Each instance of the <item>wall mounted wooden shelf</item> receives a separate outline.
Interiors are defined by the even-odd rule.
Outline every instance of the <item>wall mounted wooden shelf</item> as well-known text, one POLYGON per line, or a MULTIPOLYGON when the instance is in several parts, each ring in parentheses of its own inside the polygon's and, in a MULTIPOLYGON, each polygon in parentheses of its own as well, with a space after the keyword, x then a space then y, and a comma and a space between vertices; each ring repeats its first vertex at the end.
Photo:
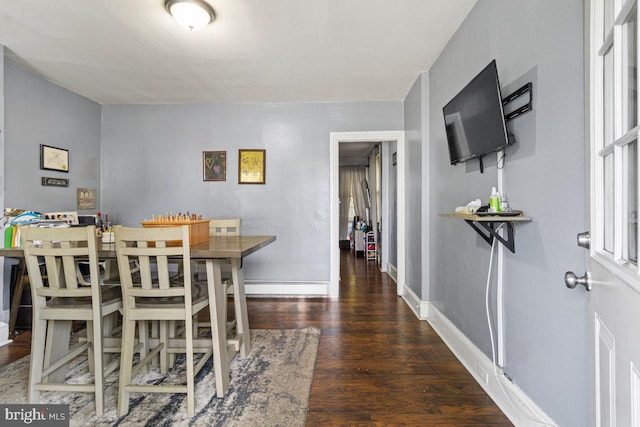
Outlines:
POLYGON ((501 242, 513 253, 515 253, 515 245, 513 224, 516 222, 528 222, 533 219, 522 215, 518 216, 480 215, 461 214, 453 213, 449 213, 440 215, 448 218, 464 220, 468 224, 491 246, 494 238, 501 242), (506 239, 498 233, 498 227, 503 223, 507 232, 507 237, 506 239), (484 231, 488 233, 486 235, 484 231))

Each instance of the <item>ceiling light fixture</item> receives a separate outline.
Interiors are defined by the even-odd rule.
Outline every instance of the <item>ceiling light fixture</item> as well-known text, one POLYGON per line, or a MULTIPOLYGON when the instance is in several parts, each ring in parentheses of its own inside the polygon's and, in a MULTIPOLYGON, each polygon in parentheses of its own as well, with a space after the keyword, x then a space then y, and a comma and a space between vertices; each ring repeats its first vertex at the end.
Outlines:
POLYGON ((165 0, 165 8, 173 17, 178 23, 191 31, 201 30, 215 19, 214 11, 208 3, 202 0, 165 0))

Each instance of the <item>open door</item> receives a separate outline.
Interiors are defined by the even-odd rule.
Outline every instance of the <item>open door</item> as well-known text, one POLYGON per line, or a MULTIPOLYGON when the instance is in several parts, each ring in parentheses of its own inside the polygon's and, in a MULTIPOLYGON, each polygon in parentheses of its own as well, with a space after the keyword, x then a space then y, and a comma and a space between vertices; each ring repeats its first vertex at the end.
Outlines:
POLYGON ((589 151, 590 239, 585 233, 578 238, 582 246, 589 248, 588 271, 582 278, 567 272, 567 286, 589 291, 588 317, 591 340, 589 347, 592 379, 591 426, 640 426, 640 300, 640 275, 638 267, 638 113, 638 11, 637 0, 586 0, 585 34, 588 38, 587 92, 588 110, 587 142, 589 151))

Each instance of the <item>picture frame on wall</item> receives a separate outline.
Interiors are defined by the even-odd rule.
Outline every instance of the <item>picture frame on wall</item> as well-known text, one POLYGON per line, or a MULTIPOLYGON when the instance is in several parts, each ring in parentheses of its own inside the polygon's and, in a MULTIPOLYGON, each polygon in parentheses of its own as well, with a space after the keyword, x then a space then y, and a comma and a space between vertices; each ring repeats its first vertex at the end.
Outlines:
POLYGON ((226 155, 226 151, 203 151, 203 181, 226 181, 226 172, 227 168, 226 163, 227 156, 226 155))
POLYGON ((58 171, 68 173, 69 171, 69 150, 42 144, 40 146, 40 169, 47 170, 58 171))
POLYGON ((266 168, 266 150, 262 149, 240 149, 239 151, 238 184, 265 184, 266 168))

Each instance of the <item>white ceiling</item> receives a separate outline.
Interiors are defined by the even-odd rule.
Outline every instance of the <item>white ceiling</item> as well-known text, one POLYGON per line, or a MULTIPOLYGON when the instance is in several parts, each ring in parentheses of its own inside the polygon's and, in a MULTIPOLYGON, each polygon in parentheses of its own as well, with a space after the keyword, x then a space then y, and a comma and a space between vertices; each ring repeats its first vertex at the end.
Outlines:
POLYGON ((326 101, 402 100, 419 74, 431 66, 477 0, 207 0, 216 11, 216 20, 202 31, 191 33, 180 27, 164 9, 164 0, 0 0, 0 44, 4 45, 7 58, 51 81, 102 104, 157 104, 182 103, 326 101))

